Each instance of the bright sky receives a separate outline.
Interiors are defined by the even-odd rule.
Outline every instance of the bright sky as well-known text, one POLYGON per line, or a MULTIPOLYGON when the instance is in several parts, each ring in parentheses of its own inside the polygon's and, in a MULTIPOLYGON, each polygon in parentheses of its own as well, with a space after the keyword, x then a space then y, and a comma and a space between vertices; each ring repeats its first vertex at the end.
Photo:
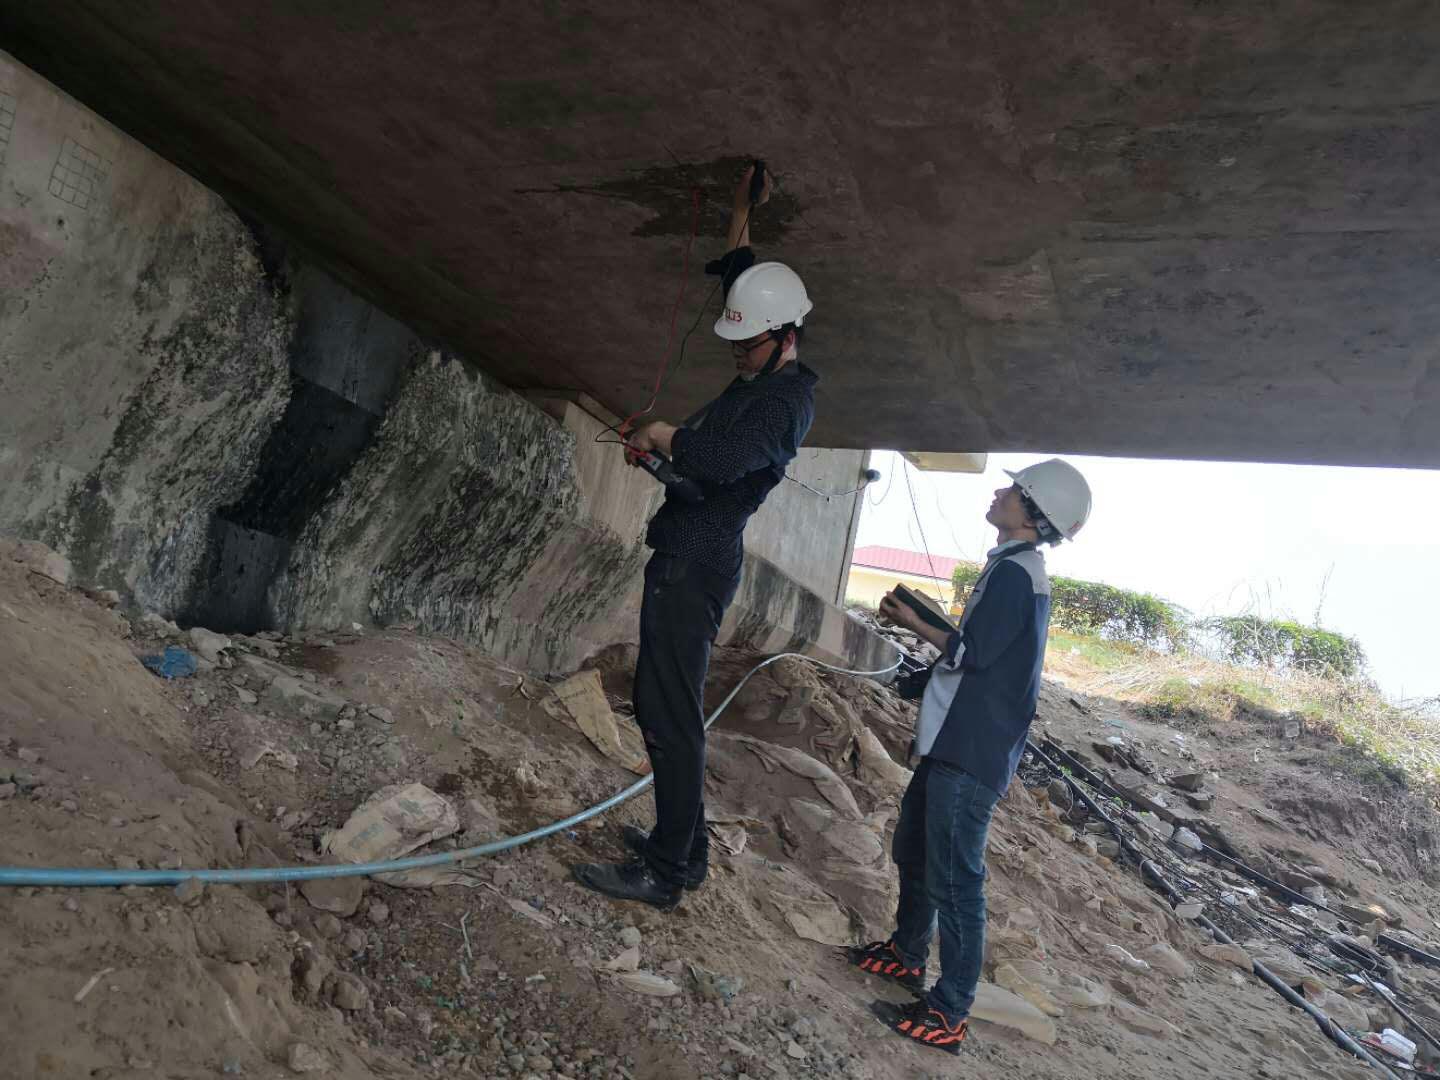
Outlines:
MULTIPOLYGON (((1312 622, 1319 605, 1321 626, 1359 639, 1369 658, 1372 675, 1391 699, 1440 696, 1440 657, 1433 621, 1440 604, 1440 560, 1435 537, 1440 531, 1440 472, 1403 470, 1068 457, 1085 474, 1095 496, 1092 518, 1077 540, 1046 551, 1051 572, 1149 592, 1203 615, 1251 612, 1312 622)), ((991 455, 984 475, 923 472, 910 467, 909 474, 919 512, 918 529, 898 454, 876 451, 871 464, 885 475, 868 490, 856 545, 881 544, 923 551, 920 528, 931 553, 979 560, 994 541, 994 532, 983 519, 995 489, 1010 483, 1004 473, 1053 455, 991 455)))

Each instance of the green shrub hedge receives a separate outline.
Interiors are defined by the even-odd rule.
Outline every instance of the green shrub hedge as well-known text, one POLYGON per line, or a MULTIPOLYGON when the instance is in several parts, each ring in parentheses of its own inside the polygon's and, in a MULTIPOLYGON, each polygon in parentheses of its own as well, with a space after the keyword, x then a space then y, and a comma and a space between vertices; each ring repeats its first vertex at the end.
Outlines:
POLYGON ((1304 670, 1313 674, 1352 677, 1364 673, 1367 657, 1358 641, 1338 633, 1285 620, 1268 620, 1250 615, 1205 619, 1202 624, 1204 630, 1214 635, 1227 659, 1232 663, 1285 670, 1289 669, 1304 670))

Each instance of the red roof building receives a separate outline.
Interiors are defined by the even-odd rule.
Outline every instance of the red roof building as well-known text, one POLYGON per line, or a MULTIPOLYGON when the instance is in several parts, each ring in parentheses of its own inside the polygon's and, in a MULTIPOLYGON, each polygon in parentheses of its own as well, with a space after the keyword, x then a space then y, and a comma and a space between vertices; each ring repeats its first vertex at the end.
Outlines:
POLYGON ((878 545, 870 545, 855 548, 851 565, 923 577, 942 582, 948 586, 956 568, 964 560, 936 555, 927 557, 925 553, 878 545))

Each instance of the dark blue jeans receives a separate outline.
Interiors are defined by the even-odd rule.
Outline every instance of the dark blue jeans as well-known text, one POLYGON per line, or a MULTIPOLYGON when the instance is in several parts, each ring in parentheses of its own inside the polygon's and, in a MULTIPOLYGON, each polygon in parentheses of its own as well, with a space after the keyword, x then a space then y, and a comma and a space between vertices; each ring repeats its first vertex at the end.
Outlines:
POLYGON ((999 795, 961 769, 927 757, 921 763, 905 793, 893 842, 893 857, 899 869, 900 894, 894 945, 908 967, 924 966, 937 923, 940 935, 941 978, 929 993, 929 1006, 944 1014, 951 1025, 969 1015, 982 967, 985 942, 985 851, 988 829, 999 795))

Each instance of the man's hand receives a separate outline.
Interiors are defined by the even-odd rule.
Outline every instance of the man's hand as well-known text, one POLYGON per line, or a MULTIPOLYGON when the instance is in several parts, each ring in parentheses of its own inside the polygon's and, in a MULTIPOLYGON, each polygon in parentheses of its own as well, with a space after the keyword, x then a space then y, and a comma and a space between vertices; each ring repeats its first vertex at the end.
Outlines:
POLYGON ((637 453, 657 451, 670 457, 673 435, 677 429, 675 426, 662 421, 653 421, 633 431, 626 440, 628 448, 637 453))
MULTIPOLYGON (((732 205, 736 212, 742 213, 750 207, 750 188, 754 173, 754 164, 748 166, 742 175, 735 191, 732 205)), ((769 200, 771 189, 771 172, 766 168, 763 179, 761 191, 756 205, 762 205, 769 200)))
MULTIPOLYGON (((727 253, 750 245, 750 227, 753 209, 750 204, 750 187, 754 172, 753 163, 743 173, 736 188, 733 200, 731 218, 727 238, 727 253)), ((765 203, 770 196, 771 182, 771 172, 766 168, 762 183, 762 187, 756 206, 765 203)))
POLYGON ((878 613, 880 619, 920 635, 928 625, 913 608, 902 600, 901 601, 893 591, 886 594, 880 602, 878 613))
POLYGON ((883 597, 878 612, 880 618, 910 631, 945 654, 954 631, 941 630, 925 621, 919 614, 892 591, 883 597))

